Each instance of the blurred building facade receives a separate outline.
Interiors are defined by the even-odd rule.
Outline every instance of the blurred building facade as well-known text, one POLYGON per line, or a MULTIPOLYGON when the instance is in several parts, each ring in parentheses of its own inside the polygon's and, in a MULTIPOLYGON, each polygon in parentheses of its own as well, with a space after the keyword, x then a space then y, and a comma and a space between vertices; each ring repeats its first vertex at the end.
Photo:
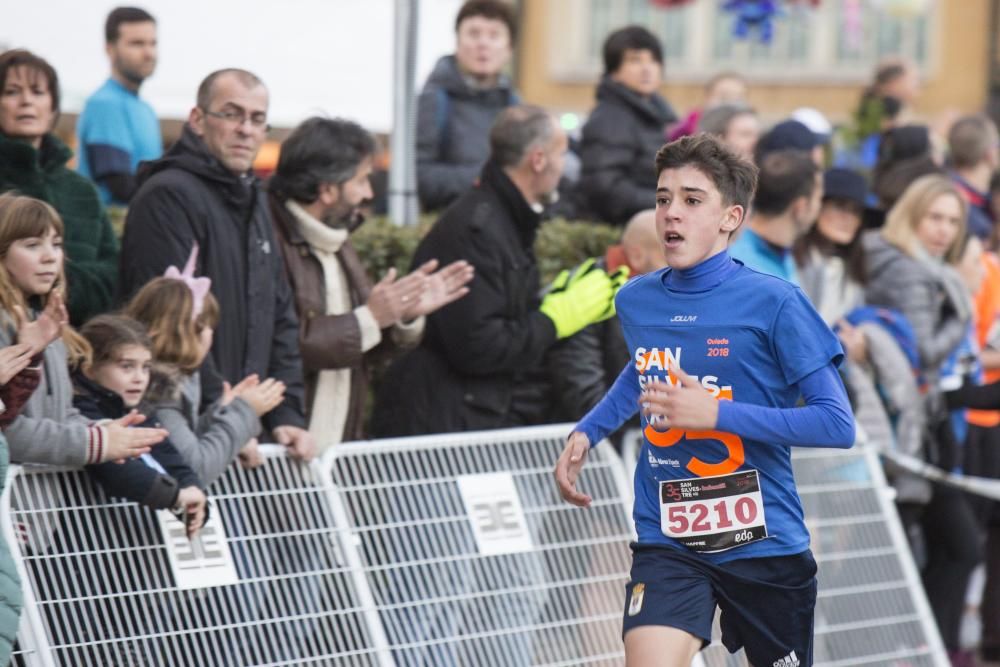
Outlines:
POLYGON ((526 100, 564 112, 585 113, 592 107, 595 84, 601 73, 601 46, 605 36, 613 29, 632 23, 644 25, 660 37, 664 45, 666 85, 662 91, 677 109, 684 110, 701 105, 704 85, 713 74, 735 70, 750 82, 750 102, 765 119, 778 118, 801 106, 817 107, 836 121, 846 120, 855 108, 861 88, 867 84, 877 61, 896 53, 917 62, 925 86, 914 110, 920 116, 931 116, 953 108, 969 111, 986 107, 993 70, 1000 64, 995 47, 993 0, 930 0, 927 11, 913 16, 892 16, 875 8, 876 2, 861 2, 862 31, 850 31, 845 0, 821 0, 818 7, 793 8, 774 21, 774 38, 768 46, 755 39, 739 40, 732 37, 733 15, 720 10, 721 2, 697 0, 677 8, 661 9, 648 0, 521 0, 522 32, 517 61, 517 82, 526 100))

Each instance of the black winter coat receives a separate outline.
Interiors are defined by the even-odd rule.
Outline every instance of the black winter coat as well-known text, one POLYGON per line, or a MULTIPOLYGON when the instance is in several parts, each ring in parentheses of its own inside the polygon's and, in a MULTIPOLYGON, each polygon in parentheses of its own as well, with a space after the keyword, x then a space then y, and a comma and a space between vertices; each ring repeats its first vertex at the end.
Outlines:
POLYGON ((417 101, 416 169, 419 199, 425 210, 441 210, 453 202, 473 185, 489 155, 489 132, 498 114, 506 107, 520 103, 508 77, 502 74, 495 87, 481 89, 471 86, 459 69, 454 56, 450 55, 440 59, 428 79, 417 101))
POLYGON ((582 171, 579 186, 587 208, 601 220, 614 224, 625 224, 636 212, 653 207, 655 203, 656 176, 654 164, 657 151, 664 145, 666 126, 678 118, 669 104, 660 94, 645 97, 606 77, 597 88, 597 105, 583 127, 580 154, 582 171))
MULTIPOLYGON (((205 487, 170 440, 164 440, 151 448, 150 455, 167 471, 166 476, 135 457, 120 464, 113 461, 85 466, 88 472, 109 495, 140 503, 156 509, 168 509, 173 507, 180 489, 190 486, 205 487)), ((77 372, 74 376, 74 406, 85 416, 96 421, 106 419, 117 419, 124 416, 129 412, 120 396, 77 372)))
POLYGON ((284 402, 263 419, 269 430, 280 425, 305 426, 304 391, 298 337, 298 324, 279 249, 274 236, 265 193, 253 175, 234 175, 209 153, 203 141, 186 126, 181 138, 162 159, 142 164, 137 175, 138 189, 130 204, 122 243, 120 284, 126 297, 131 295, 152 278, 162 275, 168 266, 183 267, 195 242, 200 245, 196 273, 211 278, 211 291, 220 304, 221 317, 209 355, 201 370, 203 406, 211 405, 221 394, 223 380, 234 384, 252 373, 279 379, 287 385, 284 402))
POLYGON ((482 172, 480 184, 463 195, 443 214, 418 247, 413 261, 414 267, 434 257, 444 265, 463 258, 476 267, 469 294, 428 316, 425 335, 419 347, 397 360, 381 380, 371 431, 379 436, 406 435, 489 429, 540 422, 547 393, 536 377, 543 374, 544 354, 557 338, 553 322, 539 310, 539 274, 532 246, 541 217, 534 212, 501 168, 488 161, 482 172))

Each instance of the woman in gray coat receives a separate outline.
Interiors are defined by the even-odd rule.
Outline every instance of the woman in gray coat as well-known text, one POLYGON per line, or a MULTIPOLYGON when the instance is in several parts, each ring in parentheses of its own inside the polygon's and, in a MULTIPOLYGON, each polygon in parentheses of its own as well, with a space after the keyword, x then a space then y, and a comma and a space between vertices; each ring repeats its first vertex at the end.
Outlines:
MULTIPOLYGON (((972 306, 967 291, 953 265, 958 259, 966 229, 966 203, 950 178, 932 174, 915 180, 889 212, 884 228, 864 237, 869 282, 865 296, 869 304, 890 307, 903 313, 912 326, 916 336, 920 367, 928 386, 926 406, 930 425, 938 424, 927 437, 931 462, 949 471, 956 464, 954 448, 948 446, 950 426, 937 384, 942 366, 968 332, 972 306)), ((901 517, 908 528, 922 527, 927 554, 923 572, 924 585, 944 643, 951 653, 959 651, 959 630, 969 578, 981 558, 978 527, 964 494, 953 488, 935 483, 928 504, 898 503, 901 517)))

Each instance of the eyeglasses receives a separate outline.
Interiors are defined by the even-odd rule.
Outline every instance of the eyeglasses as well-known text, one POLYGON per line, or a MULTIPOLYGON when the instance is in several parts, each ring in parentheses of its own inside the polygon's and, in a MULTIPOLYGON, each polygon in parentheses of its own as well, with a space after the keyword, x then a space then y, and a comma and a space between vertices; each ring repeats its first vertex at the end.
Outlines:
POLYGON ((253 128, 259 130, 266 132, 270 131, 271 127, 267 122, 266 114, 254 114, 248 115, 242 111, 231 110, 219 111, 212 111, 203 108, 202 111, 207 115, 221 120, 231 125, 241 126, 248 121, 253 128))

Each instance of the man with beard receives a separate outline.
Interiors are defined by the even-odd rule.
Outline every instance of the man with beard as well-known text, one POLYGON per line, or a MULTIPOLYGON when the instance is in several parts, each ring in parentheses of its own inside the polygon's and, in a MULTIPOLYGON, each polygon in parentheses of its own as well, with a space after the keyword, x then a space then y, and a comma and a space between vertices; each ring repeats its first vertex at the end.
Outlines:
POLYGON ((97 184, 104 204, 127 205, 135 189, 134 173, 140 161, 158 159, 162 153, 162 141, 159 123, 154 109, 138 96, 139 87, 154 71, 157 61, 157 32, 155 19, 144 10, 132 7, 118 7, 108 15, 105 28, 106 50, 112 69, 111 77, 88 99, 77 123, 79 153, 78 170, 97 184))
POLYGON ((459 260, 438 271, 436 260, 428 260, 407 276, 397 279, 393 269, 373 285, 348 237, 364 220, 358 207, 372 196, 369 180, 375 146, 373 139, 360 125, 344 120, 315 117, 303 122, 283 143, 277 169, 269 185, 271 213, 299 318, 300 345, 305 376, 309 426, 321 449, 343 440, 362 439, 369 364, 401 347, 411 347, 419 341, 424 329, 424 316, 466 294, 474 271, 468 262, 459 260))

